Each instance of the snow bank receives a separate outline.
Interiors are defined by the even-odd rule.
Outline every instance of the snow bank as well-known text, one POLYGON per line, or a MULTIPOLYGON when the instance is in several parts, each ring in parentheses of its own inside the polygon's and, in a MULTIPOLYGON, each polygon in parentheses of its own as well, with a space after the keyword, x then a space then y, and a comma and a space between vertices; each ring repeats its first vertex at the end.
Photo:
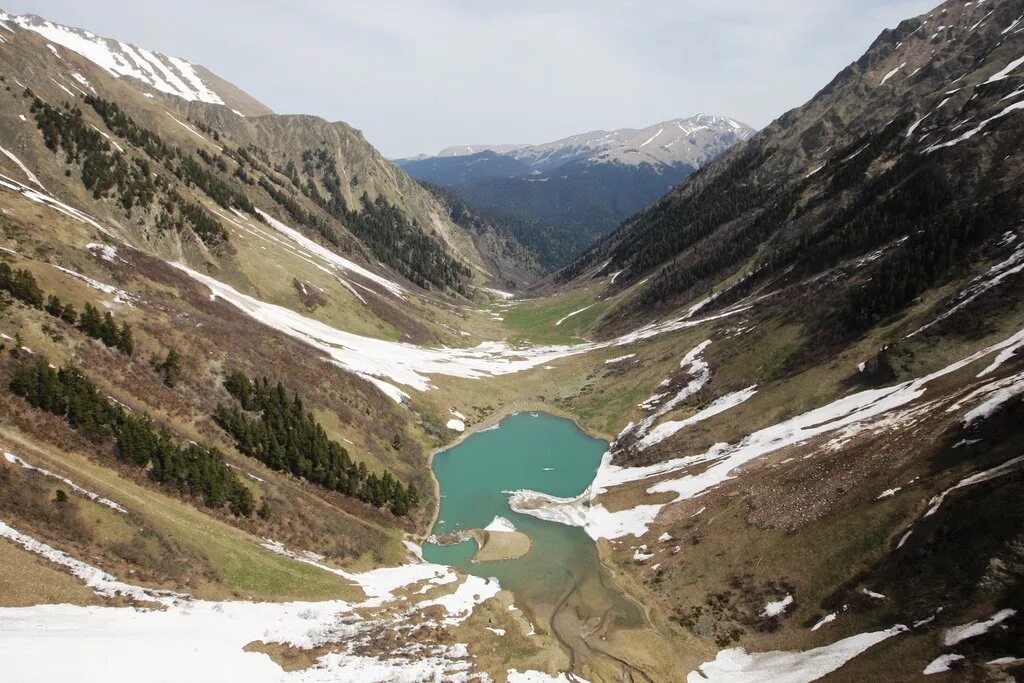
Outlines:
MULTIPOLYGON (((57 565, 63 567, 98 594, 107 597, 123 596, 137 601, 148 602, 154 601, 168 604, 172 601, 186 596, 170 591, 144 588, 120 582, 113 576, 98 568, 80 561, 67 554, 16 530, 0 520, 0 537, 5 538, 57 565)), ((1 627, 0 632, 6 632, 1 627)))
POLYGON ((416 608, 421 609, 436 605, 444 608, 449 617, 441 621, 447 625, 454 625, 462 622, 471 614, 475 606, 495 596, 501 590, 498 580, 469 575, 453 592, 434 599, 419 603, 416 608))
POLYGON ((448 429, 459 432, 465 432, 465 423, 461 420, 457 418, 452 418, 447 421, 446 426, 448 429))
MULTIPOLYGON (((612 464, 612 451, 606 452, 593 482, 587 491, 575 498, 559 498, 532 491, 509 491, 509 503, 514 511, 565 524, 583 527, 592 538, 617 538, 631 534, 641 536, 668 503, 643 504, 613 512, 596 502, 595 497, 616 486, 699 468, 699 472, 666 479, 646 488, 647 494, 676 493, 673 502, 698 496, 732 477, 735 470, 748 462, 785 447, 798 445, 825 434, 842 430, 843 437, 850 438, 861 431, 900 424, 891 414, 923 396, 930 382, 967 367, 982 358, 1019 344, 1024 337, 1024 329, 1010 337, 925 376, 885 388, 867 390, 846 396, 821 407, 752 433, 736 444, 718 443, 703 453, 677 458, 647 466, 623 467, 612 464)), ((989 471, 973 475, 934 499, 926 516, 932 514, 948 493, 954 489, 1007 473, 1024 460, 1023 455, 989 471)), ((698 358, 702 345, 683 358, 692 364, 698 358)), ((620 438, 632 430, 627 426, 620 438)))
POLYGON ((485 287, 480 288, 486 292, 492 295, 505 300, 512 300, 515 296, 513 293, 507 292, 501 290, 485 287))
POLYGON ((342 271, 356 274, 379 285, 399 298, 403 298, 405 290, 402 286, 367 269, 341 256, 306 237, 299 231, 284 224, 268 214, 258 209, 256 210, 267 222, 273 228, 303 249, 342 271))
POLYGON ((367 683, 430 680, 463 681, 471 679, 465 645, 433 646, 400 645, 379 658, 351 653, 356 647, 369 646, 383 627, 381 623, 352 617, 350 605, 337 601, 317 603, 192 602, 163 611, 59 605, 0 610, 0 654, 4 659, 6 676, 19 681, 93 680, 170 682, 219 680, 228 671, 230 679, 254 683, 280 683, 288 680, 312 683, 354 680, 367 683), (265 654, 245 652, 243 648, 254 641, 309 647, 332 641, 342 650, 325 655, 308 669, 286 673, 265 654))
POLYGON ((970 622, 960 626, 952 627, 946 630, 943 641, 944 646, 952 646, 965 640, 985 634, 991 629, 1017 613, 1015 609, 1011 609, 1007 608, 999 611, 987 620, 970 622))
POLYGON ((216 104, 223 104, 223 100, 198 77, 192 64, 176 58, 163 56, 119 41, 99 37, 87 32, 29 16, 13 16, 2 12, 1 19, 15 23, 21 27, 38 33, 47 40, 78 53, 115 77, 130 76, 161 92, 177 96, 189 101, 196 100, 216 104))
POLYGON ((643 450, 668 438, 687 427, 730 409, 744 402, 756 394, 756 385, 751 385, 745 389, 725 395, 715 400, 711 404, 694 415, 681 421, 668 421, 655 427, 636 444, 637 450, 643 450))
POLYGON ((26 198, 37 203, 42 204, 78 221, 88 224, 106 234, 113 236, 112 232, 102 225, 93 217, 79 210, 67 205, 48 194, 33 189, 0 173, 0 186, 19 193, 26 198))
POLYGON ((16 155, 5 148, 0 147, 0 151, 19 167, 26 176, 28 180, 40 188, 45 191, 45 188, 35 175, 16 155))
POLYGON ((114 263, 118 261, 125 261, 118 256, 116 247, 111 245, 99 243, 88 243, 85 247, 89 252, 98 257, 109 262, 114 263))
POLYGON ((811 631, 815 631, 827 624, 835 621, 838 615, 836 611, 825 616, 813 625, 810 629, 811 631))
POLYGON ((980 404, 966 413, 963 418, 963 424, 966 426, 979 419, 987 418, 996 412, 999 407, 1016 397, 1024 393, 1024 373, 1020 373, 989 385, 990 393, 989 397, 980 404))
POLYGON ((787 652, 776 651, 749 654, 741 648, 728 649, 718 652, 715 660, 700 665, 699 670, 688 674, 686 683, 761 683, 765 681, 776 683, 805 683, 825 676, 874 645, 907 630, 906 626, 898 625, 889 629, 852 636, 823 647, 805 651, 787 652))
POLYGON ((964 656, 957 654, 945 654, 938 657, 927 665, 922 672, 923 675, 929 675, 946 672, 951 670, 952 664, 958 661, 964 660, 964 656))
POLYGON ((114 286, 99 281, 76 271, 61 266, 53 265, 53 267, 70 276, 83 282, 95 290, 100 291, 113 296, 116 303, 124 303, 130 305, 138 297, 114 286))
POLYGON ((988 470, 976 473, 965 478, 953 486, 934 497, 929 502, 929 509, 925 512, 924 517, 929 517, 938 510, 944 501, 945 497, 954 491, 964 487, 988 481, 1005 475, 1024 466, 1024 456, 1019 456, 988 470))
MULTIPOLYGON (((231 679, 256 683, 285 681, 322 682, 342 680, 379 681, 470 680, 470 662, 466 645, 427 645, 403 639, 379 657, 355 653, 373 645, 382 632, 404 629, 403 634, 418 626, 418 614, 426 607, 440 605, 447 616, 435 625, 461 623, 479 603, 494 596, 500 589, 496 581, 468 576, 451 594, 419 603, 410 602, 378 620, 369 609, 396 599, 389 592, 441 574, 445 583, 458 578, 449 568, 421 563, 349 575, 363 586, 370 598, 356 605, 342 601, 271 603, 201 601, 165 591, 154 591, 124 584, 107 574, 17 532, 0 521, 0 534, 66 568, 103 595, 125 595, 134 599, 162 602, 165 610, 48 605, 0 609, 0 655, 6 663, 5 674, 13 680, 64 680, 155 681, 210 680, 211 672, 231 671, 231 679), (286 673, 267 656, 242 649, 254 640, 306 648, 329 644, 338 650, 322 656, 310 669, 286 673)), ((293 553, 270 541, 273 550, 338 573, 344 573, 319 564, 315 553, 293 553)))

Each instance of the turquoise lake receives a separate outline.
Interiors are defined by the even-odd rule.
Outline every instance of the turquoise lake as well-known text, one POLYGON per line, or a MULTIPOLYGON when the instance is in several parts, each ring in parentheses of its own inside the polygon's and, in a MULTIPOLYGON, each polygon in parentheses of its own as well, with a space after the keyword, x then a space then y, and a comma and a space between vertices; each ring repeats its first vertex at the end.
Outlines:
POLYGON ((643 620, 639 609, 615 588, 598 558, 596 546, 582 529, 546 521, 511 511, 506 490, 529 489, 563 497, 575 496, 586 490, 596 473, 607 443, 586 434, 572 421, 541 413, 519 413, 503 419, 498 426, 472 435, 457 445, 435 455, 432 468, 441 488, 440 510, 432 534, 441 535, 460 530, 485 527, 497 516, 505 517, 533 540, 532 550, 522 558, 499 562, 475 563, 471 561, 477 546, 473 539, 447 547, 424 543, 423 554, 428 561, 458 567, 474 575, 497 578, 504 587, 513 591, 539 619, 552 619, 558 607, 572 604, 613 618, 620 625, 636 625, 643 620))

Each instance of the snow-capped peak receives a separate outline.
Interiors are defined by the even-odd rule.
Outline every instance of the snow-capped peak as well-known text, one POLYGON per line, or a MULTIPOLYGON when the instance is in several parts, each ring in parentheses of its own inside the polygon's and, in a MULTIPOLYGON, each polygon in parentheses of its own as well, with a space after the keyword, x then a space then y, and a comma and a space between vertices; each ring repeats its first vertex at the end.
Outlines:
POLYGON ((437 155, 446 157, 467 155, 487 151, 505 155, 526 163, 536 172, 546 172, 572 162, 604 163, 611 162, 633 165, 644 163, 659 164, 684 164, 697 168, 724 151, 730 146, 753 135, 754 129, 729 117, 705 114, 699 114, 692 117, 672 119, 640 129, 595 130, 536 145, 463 145, 448 147, 437 155))
POLYGON ((73 51, 88 59, 115 77, 131 77, 158 91, 192 101, 199 101, 216 104, 224 104, 224 100, 197 72, 195 65, 185 60, 157 53, 113 39, 100 37, 88 31, 58 24, 34 15, 13 15, 0 11, 0 20, 37 33, 51 43, 73 51))

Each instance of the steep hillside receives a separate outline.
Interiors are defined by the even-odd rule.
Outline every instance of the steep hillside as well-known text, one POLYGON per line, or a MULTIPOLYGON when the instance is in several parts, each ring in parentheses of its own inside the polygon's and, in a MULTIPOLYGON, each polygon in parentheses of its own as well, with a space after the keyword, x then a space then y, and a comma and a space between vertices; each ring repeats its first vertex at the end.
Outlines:
POLYGON ((230 218, 216 217, 203 207, 204 200, 219 205, 218 211, 237 209, 255 217, 257 209, 281 217, 375 268, 378 262, 419 287, 466 292, 475 270, 485 280, 481 258, 469 236, 451 222, 433 197, 383 158, 352 127, 307 116, 242 116, 227 106, 186 97, 187 93, 162 97, 138 88, 137 77, 112 77, 108 70, 72 50, 49 43, 32 28, 24 29, 14 21, 3 57, 12 88, 8 109, 16 141, 10 144, 22 156, 45 159, 40 177, 61 178, 54 191, 75 193, 97 215, 125 225, 134 239, 161 253, 216 261, 220 268, 234 269, 229 247, 216 235, 231 228, 230 218), (167 199, 197 193, 200 200, 187 210, 196 221, 182 220, 167 199), (122 168, 113 187, 98 189, 89 185, 100 167, 122 168), (148 165, 158 172, 150 188, 136 171, 148 165), (41 130, 44 124, 52 128, 47 139, 27 134, 33 124, 41 130), (189 223, 193 236, 164 227, 189 223), (83 181, 80 186, 64 183, 65 171, 83 181), (62 111, 75 116, 61 122, 62 111), (116 194, 121 201, 107 201, 116 194))
POLYGON ((601 263, 605 272, 620 272, 616 288, 651 278, 619 315, 650 314, 741 281, 720 303, 765 285, 770 290, 826 271, 843 262, 872 254, 860 272, 837 284, 817 313, 856 331, 896 313, 926 289, 942 282, 1020 223, 1020 205, 1016 193, 1020 170, 1012 153, 1021 135, 1016 117, 1019 75, 1019 32, 1011 28, 1018 3, 1002 1, 986 9, 952 2, 933 14, 910 20, 880 35, 863 57, 848 67, 808 103, 788 113, 615 231, 560 276, 566 281, 601 263))
POLYGON ((425 186, 446 209, 451 220, 471 235, 480 253, 485 257, 487 270, 510 291, 521 290, 537 280, 545 272, 534 252, 524 247, 505 225, 477 214, 450 189, 424 182, 425 186))

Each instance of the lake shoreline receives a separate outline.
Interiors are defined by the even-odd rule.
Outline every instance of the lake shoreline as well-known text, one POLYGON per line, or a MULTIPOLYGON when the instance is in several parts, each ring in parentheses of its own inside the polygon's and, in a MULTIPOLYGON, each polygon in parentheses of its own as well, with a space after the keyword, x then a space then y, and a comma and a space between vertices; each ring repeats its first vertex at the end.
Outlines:
POLYGON ((615 438, 589 430, 578 422, 577 418, 566 411, 541 402, 515 402, 496 410, 480 421, 469 427, 451 442, 433 449, 429 453, 427 459, 428 470, 435 494, 434 509, 429 523, 424 531, 417 534, 413 539, 416 544, 421 545, 431 536, 439 516, 441 504, 441 495, 440 484, 434 472, 433 463, 437 454, 455 447, 474 434, 492 428, 506 418, 522 413, 539 412, 569 420, 585 435, 603 441, 609 446, 615 438))

